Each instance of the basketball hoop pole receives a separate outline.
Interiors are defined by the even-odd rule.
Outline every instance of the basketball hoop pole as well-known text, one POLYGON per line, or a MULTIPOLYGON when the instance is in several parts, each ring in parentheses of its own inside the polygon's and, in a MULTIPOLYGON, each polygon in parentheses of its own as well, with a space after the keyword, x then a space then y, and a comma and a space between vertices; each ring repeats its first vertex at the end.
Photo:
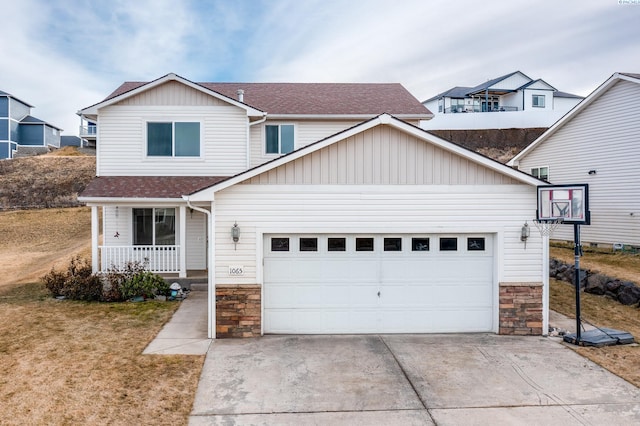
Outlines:
POLYGON ((576 223, 574 226, 574 238, 575 274, 575 285, 576 317, 576 344, 579 344, 581 341, 581 321, 580 298, 580 258, 582 250, 580 242, 580 225, 576 223))

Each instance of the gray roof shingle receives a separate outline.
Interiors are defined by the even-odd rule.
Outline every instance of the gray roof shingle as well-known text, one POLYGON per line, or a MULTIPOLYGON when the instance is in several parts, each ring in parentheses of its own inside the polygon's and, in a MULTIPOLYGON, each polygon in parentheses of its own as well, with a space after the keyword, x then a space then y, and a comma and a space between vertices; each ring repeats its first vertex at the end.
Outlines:
POLYGON ((99 198, 138 198, 161 199, 181 199, 182 195, 187 195, 200 190, 227 179, 229 177, 211 176, 102 176, 94 178, 80 195, 80 197, 99 198))

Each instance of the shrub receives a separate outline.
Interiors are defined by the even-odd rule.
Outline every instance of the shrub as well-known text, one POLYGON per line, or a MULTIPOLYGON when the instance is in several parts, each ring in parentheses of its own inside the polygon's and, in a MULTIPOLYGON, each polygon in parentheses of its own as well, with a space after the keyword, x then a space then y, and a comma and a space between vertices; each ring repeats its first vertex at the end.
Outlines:
POLYGON ((89 261, 78 256, 72 258, 69 265, 65 271, 56 271, 53 269, 42 278, 47 288, 54 297, 61 296, 75 300, 85 300, 89 301, 96 300, 100 300, 102 293, 102 283, 98 276, 92 274, 92 269, 89 261))
POLYGON ((57 271, 53 269, 42 278, 46 287, 54 297, 63 296, 73 300, 77 300, 114 302, 128 300, 134 297, 141 296, 145 298, 151 298, 157 295, 169 295, 170 291, 169 284, 160 276, 146 270, 146 265, 140 262, 127 262, 122 269, 112 265, 107 272, 93 275, 90 262, 77 256, 73 258, 65 271, 57 271))
POLYGON ((50 272, 43 276, 42 279, 47 289, 52 295, 54 297, 62 296, 62 291, 67 276, 64 272, 56 271, 53 267, 50 272))

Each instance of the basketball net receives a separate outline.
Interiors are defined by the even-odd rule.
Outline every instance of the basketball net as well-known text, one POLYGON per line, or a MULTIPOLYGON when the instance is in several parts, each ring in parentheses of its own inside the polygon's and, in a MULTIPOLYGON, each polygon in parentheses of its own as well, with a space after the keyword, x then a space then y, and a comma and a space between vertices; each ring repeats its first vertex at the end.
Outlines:
POLYGON ((542 221, 534 220, 533 221, 536 227, 539 231, 541 236, 551 236, 554 231, 557 227, 559 225, 564 221, 561 218, 559 219, 542 221))

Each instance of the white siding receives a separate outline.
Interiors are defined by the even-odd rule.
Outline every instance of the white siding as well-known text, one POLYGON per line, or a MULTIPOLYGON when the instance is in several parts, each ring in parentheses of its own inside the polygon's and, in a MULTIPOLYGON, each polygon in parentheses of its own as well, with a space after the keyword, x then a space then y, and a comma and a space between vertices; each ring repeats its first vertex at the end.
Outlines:
MULTIPOLYGON (((640 244, 640 168, 637 161, 640 157, 640 144, 638 140, 640 125, 637 114, 640 109, 640 85, 624 81, 620 81, 612 87, 521 160, 519 164, 520 171, 530 172, 532 167, 549 166, 550 181, 555 184, 589 183, 591 225, 581 227, 582 239, 586 242, 640 244), (596 170, 596 174, 588 175, 589 170, 596 170)), ((573 241, 573 226, 561 226, 553 233, 553 238, 573 241)))
POLYGON ((132 209, 128 207, 124 207, 104 206, 103 227, 103 237, 104 245, 113 246, 126 246, 132 244, 132 218, 131 220, 132 209))
POLYGON ((502 89, 515 90, 519 88, 532 80, 528 78, 519 72, 505 79, 498 82, 490 87, 492 89, 502 89))
POLYGON ((515 180, 449 152, 388 126, 378 126, 308 155, 265 173, 259 175, 246 182, 253 184, 489 184, 516 184, 515 180))
POLYGON ((187 208, 186 230, 187 234, 186 243, 187 247, 186 248, 186 265, 188 270, 202 270, 206 269, 206 256, 207 248, 206 243, 207 239, 206 222, 206 215, 202 213, 195 211, 191 214, 187 208))
POLYGON ((294 124, 295 128, 295 149, 298 149, 354 126, 362 121, 323 121, 317 120, 313 121, 309 120, 303 121, 295 120, 293 121, 269 121, 252 127, 250 135, 251 145, 251 167, 257 166, 280 156, 278 155, 269 155, 265 154, 265 125, 288 124, 294 124))
POLYGON ((403 233, 435 234, 452 233, 474 233, 495 234, 497 247, 496 282, 542 282, 542 241, 539 234, 532 232, 526 247, 520 240, 520 228, 535 217, 535 188, 527 185, 321 185, 314 186, 301 185, 237 185, 216 194, 216 284, 249 284, 261 281, 257 260, 261 258, 262 233, 403 233), (240 241, 235 249, 230 236, 230 229, 236 221, 241 228, 240 241), (244 277, 228 277, 228 266, 244 266, 244 277))
POLYGON ((167 175, 180 176, 211 175, 226 176, 236 174, 246 169, 246 151, 247 121, 246 112, 236 107, 228 106, 134 106, 110 106, 101 110, 98 125, 99 141, 97 145, 99 159, 97 173, 101 176, 128 175, 167 175), (197 121, 201 123, 201 156, 197 158, 181 157, 182 158, 146 157, 146 122, 159 120, 168 121, 197 121))

